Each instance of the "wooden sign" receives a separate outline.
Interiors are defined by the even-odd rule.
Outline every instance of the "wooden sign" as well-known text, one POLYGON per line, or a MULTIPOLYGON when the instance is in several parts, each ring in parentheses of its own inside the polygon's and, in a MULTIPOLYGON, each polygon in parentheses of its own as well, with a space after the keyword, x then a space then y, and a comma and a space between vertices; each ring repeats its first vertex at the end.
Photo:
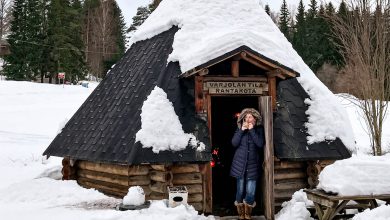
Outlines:
POLYGON ((203 86, 203 90, 208 90, 210 95, 211 94, 241 94, 260 95, 264 92, 263 91, 268 91, 267 84, 263 82, 250 81, 244 82, 236 82, 228 81, 230 82, 223 81, 225 82, 219 81, 215 81, 213 82, 204 82, 203 86))

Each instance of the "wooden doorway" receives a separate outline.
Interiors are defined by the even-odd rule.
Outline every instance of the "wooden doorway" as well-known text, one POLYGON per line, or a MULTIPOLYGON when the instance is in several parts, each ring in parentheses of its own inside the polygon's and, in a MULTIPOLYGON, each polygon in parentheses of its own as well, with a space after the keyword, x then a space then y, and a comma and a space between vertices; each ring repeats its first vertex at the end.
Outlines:
MULTIPOLYGON (((230 176, 230 171, 231 163, 234 153, 234 149, 231 144, 231 139, 237 127, 236 120, 237 122, 236 114, 241 112, 242 109, 247 108, 254 108, 260 111, 259 106, 259 96, 210 96, 211 112, 211 140, 213 156, 215 165, 212 169, 213 214, 221 216, 236 215, 236 212, 234 204, 235 199, 236 185, 235 178, 230 176)), ((262 186, 262 182, 259 178, 256 196, 256 200, 259 205, 253 211, 255 215, 263 215, 264 211, 262 203, 263 199, 262 186)), ((263 158, 263 154, 261 153, 261 158, 263 158)))

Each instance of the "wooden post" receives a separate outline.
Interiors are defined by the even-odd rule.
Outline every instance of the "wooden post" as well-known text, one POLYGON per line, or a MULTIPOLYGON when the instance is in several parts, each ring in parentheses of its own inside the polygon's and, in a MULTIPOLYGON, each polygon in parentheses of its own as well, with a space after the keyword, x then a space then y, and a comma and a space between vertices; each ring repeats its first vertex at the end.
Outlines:
POLYGON ((264 213, 267 220, 274 220, 275 209, 274 198, 274 159, 273 136, 273 121, 272 102, 270 96, 261 96, 260 99, 260 107, 263 118, 264 127, 265 135, 265 140, 266 142, 264 148, 264 164, 265 162, 264 171, 265 182, 264 191, 264 204, 265 208, 264 213))
POLYGON ((275 111, 276 109, 276 103, 277 99, 276 94, 277 93, 276 90, 276 77, 270 77, 269 79, 268 77, 269 93, 270 97, 271 95, 272 101, 272 110, 275 111))
POLYGON ((203 103, 204 99, 203 94, 203 76, 195 76, 195 107, 196 113, 202 113, 203 111, 203 103))
POLYGON ((239 77, 239 61, 237 60, 233 60, 231 64, 231 73, 233 77, 239 77))
POLYGON ((203 212, 206 213, 212 213, 212 206, 213 202, 212 195, 212 170, 210 164, 211 163, 200 164, 200 172, 201 172, 204 179, 203 180, 203 199, 204 197, 203 204, 203 212))

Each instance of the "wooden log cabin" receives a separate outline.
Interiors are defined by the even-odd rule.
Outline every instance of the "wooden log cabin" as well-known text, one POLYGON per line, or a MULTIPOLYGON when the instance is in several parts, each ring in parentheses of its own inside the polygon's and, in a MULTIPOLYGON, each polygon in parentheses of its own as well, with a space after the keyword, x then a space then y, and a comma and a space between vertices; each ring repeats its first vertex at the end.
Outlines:
POLYGON ((256 199, 259 205, 254 210, 255 214, 265 215, 267 219, 273 219, 276 212, 284 201, 290 200, 293 193, 299 189, 313 187, 318 183, 318 175, 323 167, 335 160, 350 157, 350 153, 339 138, 311 144, 308 148, 307 139, 308 134, 305 124, 308 120, 306 113, 308 106, 305 101, 309 96, 296 79, 301 74, 288 67, 267 57, 245 45, 239 47, 185 72, 181 71, 179 62, 167 62, 178 27, 174 26, 168 30, 148 39, 134 43, 124 56, 107 75, 56 137, 43 154, 49 156, 63 157, 63 180, 74 179, 83 187, 94 188, 108 195, 122 197, 126 194, 129 187, 139 185, 144 189, 147 199, 167 199, 167 186, 186 185, 189 192, 188 202, 201 212, 222 215, 232 215, 228 211, 234 209, 235 180, 228 175, 234 151, 230 141, 236 128, 236 114, 244 108, 252 107, 262 112, 265 131, 266 143, 264 147, 262 179, 259 183, 256 199), (162 151, 156 155, 150 148, 143 148, 140 142, 135 142, 135 137, 141 126, 140 114, 142 105, 155 86, 162 88, 172 103, 185 132, 194 134, 207 147, 202 153, 189 146, 181 151, 162 151))

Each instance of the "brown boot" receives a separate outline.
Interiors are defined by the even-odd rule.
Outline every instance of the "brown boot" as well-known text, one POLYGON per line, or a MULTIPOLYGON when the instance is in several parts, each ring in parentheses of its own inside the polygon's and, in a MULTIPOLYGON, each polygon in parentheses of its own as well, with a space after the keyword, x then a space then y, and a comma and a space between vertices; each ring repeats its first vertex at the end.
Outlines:
POLYGON ((240 220, 244 220, 245 218, 245 214, 244 203, 239 203, 236 201, 235 200, 234 205, 237 207, 238 217, 240 220))
POLYGON ((251 217, 252 209, 256 206, 256 202, 255 202, 251 205, 247 204, 244 200, 245 217, 245 219, 249 220, 253 219, 251 217))

